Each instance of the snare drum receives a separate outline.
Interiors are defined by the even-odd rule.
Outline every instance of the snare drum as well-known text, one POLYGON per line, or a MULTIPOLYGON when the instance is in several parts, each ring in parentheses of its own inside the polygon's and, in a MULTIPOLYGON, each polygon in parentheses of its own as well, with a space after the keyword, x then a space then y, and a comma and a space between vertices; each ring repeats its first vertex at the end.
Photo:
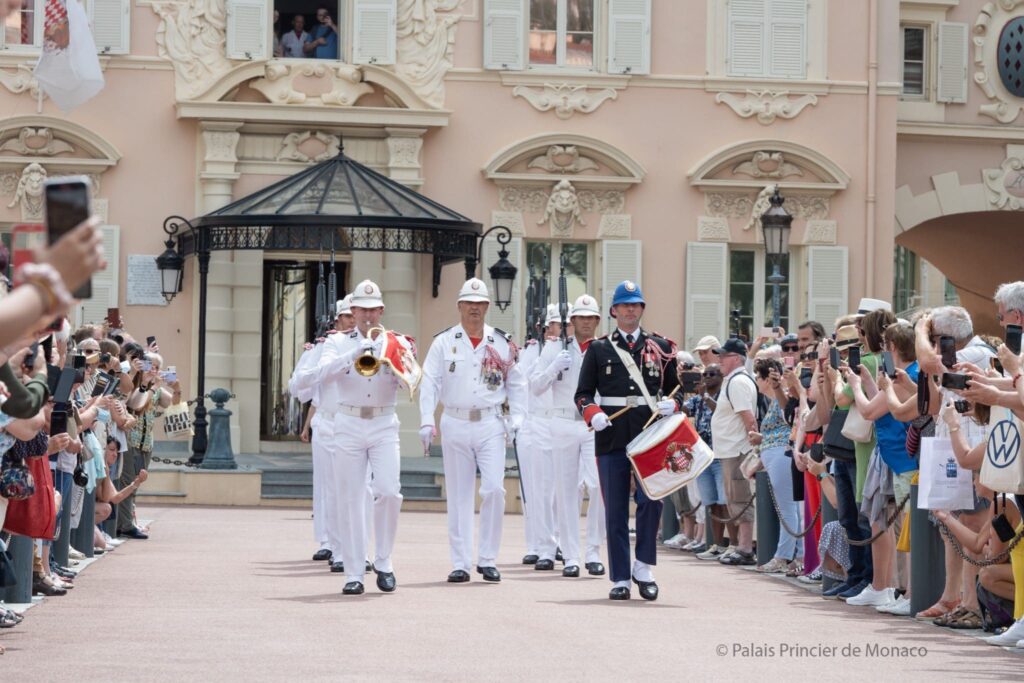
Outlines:
POLYGON ((653 500, 659 500, 678 490, 696 478, 714 459, 714 454, 701 438, 685 414, 678 413, 659 420, 643 431, 628 444, 626 451, 638 479, 646 495, 653 500))

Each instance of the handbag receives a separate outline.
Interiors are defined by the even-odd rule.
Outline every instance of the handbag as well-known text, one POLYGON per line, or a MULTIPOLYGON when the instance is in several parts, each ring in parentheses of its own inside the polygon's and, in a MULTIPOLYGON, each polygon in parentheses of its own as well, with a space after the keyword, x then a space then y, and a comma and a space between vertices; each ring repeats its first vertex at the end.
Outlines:
POLYGON ((27 460, 27 466, 35 482, 35 493, 24 500, 10 500, 3 528, 11 533, 38 539, 53 540, 56 523, 56 508, 52 475, 46 458, 35 457, 27 460))
POLYGON ((960 467, 954 455, 952 442, 949 438, 928 437, 921 440, 921 455, 920 459, 918 505, 919 509, 940 510, 974 510, 974 488, 972 472, 967 469, 960 467))
POLYGON ((758 452, 754 450, 744 456, 740 464, 740 470, 745 479, 754 479, 757 472, 764 468, 758 452))
POLYGON ((874 423, 864 418, 857 407, 854 405, 849 408, 844 424, 840 433, 855 443, 870 443, 873 437, 874 431, 874 423))
POLYGON ((191 417, 189 412, 187 403, 180 402, 167 408, 163 415, 164 419, 163 427, 165 436, 169 439, 178 439, 189 438, 194 435, 191 417))
POLYGON ((3 457, 0 467, 0 495, 10 500, 24 500, 32 496, 35 492, 35 481, 23 457, 13 454, 10 449, 3 457))
POLYGON ((996 492, 1015 494, 1024 494, 1024 452, 1022 452, 1022 431, 1024 427, 1010 409, 1004 409, 999 419, 995 419, 997 409, 993 408, 986 443, 985 453, 980 472, 980 484, 996 492))
POLYGON ((930 437, 935 435, 935 423, 933 417, 929 415, 924 415, 913 419, 908 428, 905 445, 907 452, 910 457, 915 457, 919 454, 921 438, 925 437, 930 437))
POLYGON ((825 454, 836 460, 849 462, 855 460, 855 447, 853 441, 843 434, 843 428, 849 412, 835 407, 831 414, 822 442, 825 454))

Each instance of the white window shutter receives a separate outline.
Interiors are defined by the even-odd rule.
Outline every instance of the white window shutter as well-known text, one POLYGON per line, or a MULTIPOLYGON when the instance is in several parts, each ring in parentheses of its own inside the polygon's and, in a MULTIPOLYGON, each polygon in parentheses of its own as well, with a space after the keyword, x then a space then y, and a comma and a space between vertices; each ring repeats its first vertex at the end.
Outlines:
POLYGON ((522 238, 515 237, 504 247, 509 253, 508 259, 518 270, 512 290, 511 302, 505 311, 501 311, 494 301, 496 291, 488 269, 498 261, 501 246, 495 239, 485 240, 482 250, 480 268, 481 277, 486 283, 492 299, 486 318, 489 324, 510 334, 516 343, 520 344, 524 335, 521 322, 523 305, 522 282, 526 270, 523 264, 522 253, 522 238))
POLYGON ((267 4, 265 0, 226 0, 227 23, 226 30, 226 55, 229 59, 244 60, 260 60, 269 58, 268 41, 269 33, 267 11, 267 4))
POLYGON ((766 72, 765 57, 765 39, 767 32, 767 0, 730 0, 728 6, 727 72, 729 76, 764 76, 766 72))
POLYGON ((804 79, 806 74, 806 64, 807 0, 772 0, 769 16, 769 29, 770 41, 768 53, 768 77, 804 79))
POLYGON ((608 69, 610 73, 623 74, 650 74, 650 66, 651 0, 610 0, 609 8, 608 69))
POLYGON ((685 349, 692 349, 703 336, 713 335, 723 342, 727 336, 728 261, 728 245, 721 243, 688 242, 686 256, 685 325, 684 337, 685 349))
POLYGON ((102 323, 106 318, 108 308, 118 307, 119 259, 119 226, 107 225, 101 227, 103 238, 104 255, 107 262, 107 268, 92 275, 92 297, 81 302, 77 308, 78 317, 77 324, 102 323))
POLYGON ((131 0, 90 0, 88 7, 89 18, 97 50, 101 54, 129 54, 130 30, 131 0))
POLYGON ((396 40, 397 0, 355 0, 353 11, 354 20, 353 47, 353 62, 360 64, 394 64, 396 60, 396 40))
POLYGON ((523 70, 525 61, 525 42, 524 31, 526 15, 525 8, 525 0, 484 0, 484 68, 494 70, 523 70))
POLYGON ((968 58, 968 40, 969 32, 968 25, 964 23, 943 22, 939 24, 938 47, 937 102, 962 103, 967 102, 968 58))
POLYGON ((829 334, 833 332, 836 319, 848 313, 848 251, 846 247, 827 247, 813 246, 807 248, 808 258, 808 319, 820 322, 829 334))
POLYGON ((625 280, 630 280, 642 288, 642 242, 638 240, 604 240, 602 244, 602 312, 606 318, 610 317, 611 300, 616 286, 625 280))

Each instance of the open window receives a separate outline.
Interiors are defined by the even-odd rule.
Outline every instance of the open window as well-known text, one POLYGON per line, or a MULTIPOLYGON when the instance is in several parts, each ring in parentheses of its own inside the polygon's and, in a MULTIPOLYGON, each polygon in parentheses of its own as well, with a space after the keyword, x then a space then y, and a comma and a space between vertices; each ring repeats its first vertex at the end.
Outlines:
POLYGON ((347 35, 346 29, 347 9, 345 0, 275 0, 272 19, 273 47, 273 56, 284 58, 319 59, 343 59, 349 46, 342 37, 347 35))

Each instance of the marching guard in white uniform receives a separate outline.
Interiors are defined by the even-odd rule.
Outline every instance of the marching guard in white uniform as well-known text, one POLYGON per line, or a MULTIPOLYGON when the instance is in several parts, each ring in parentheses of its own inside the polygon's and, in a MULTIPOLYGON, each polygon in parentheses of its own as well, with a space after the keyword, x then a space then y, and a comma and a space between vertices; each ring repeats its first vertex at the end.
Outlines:
POLYGON ((531 374, 530 387, 534 395, 545 392, 552 393, 550 429, 554 470, 555 492, 559 538, 564 560, 563 577, 578 577, 580 573, 580 516, 581 488, 586 487, 589 497, 585 567, 592 576, 604 575, 605 569, 601 562, 600 549, 605 539, 604 507, 598 478, 594 437, 575 406, 574 398, 583 357, 600 322, 600 313, 596 300, 588 295, 581 295, 575 302, 570 314, 574 332, 565 350, 558 342, 547 342, 531 374))
POLYGON ((473 277, 461 289, 458 301, 461 323, 436 335, 424 363, 420 402, 421 423, 420 436, 426 453, 435 434, 435 410, 439 401, 445 406, 440 422, 446 490, 451 562, 454 567, 447 580, 452 583, 469 582, 473 555, 473 530, 476 472, 479 467, 481 505, 477 571, 487 581, 500 582, 500 573, 495 565, 500 545, 505 498, 504 481, 506 439, 513 440, 525 417, 527 382, 516 362, 516 348, 505 333, 485 324, 484 319, 490 300, 485 282, 473 277), (501 406, 507 401, 509 412, 506 420, 501 406))
MULTIPOLYGON (((523 564, 533 564, 536 571, 553 571, 558 546, 555 534, 557 528, 554 513, 554 472, 552 460, 552 443, 550 425, 551 395, 549 391, 527 394, 528 415, 518 436, 519 473, 524 501, 524 523, 527 545, 527 554, 523 559, 523 564)), ((524 376, 529 379, 544 347, 535 340, 530 340, 519 355, 519 367, 524 376)), ((547 308, 542 337, 556 337, 559 332, 559 314, 557 305, 551 304, 547 308)))
POLYGON ((368 279, 358 284, 352 293, 351 306, 357 327, 352 333, 332 335, 326 342, 318 364, 318 381, 323 384, 321 390, 337 389, 337 400, 322 400, 319 414, 332 426, 335 437, 329 444, 332 461, 333 486, 337 495, 336 518, 341 535, 339 551, 345 567, 347 580, 342 593, 349 595, 362 594, 367 543, 367 525, 365 504, 367 467, 373 472, 371 487, 374 503, 375 558, 372 564, 378 588, 384 592, 393 592, 397 586, 391 558, 402 500, 400 484, 399 424, 395 409, 398 390, 406 381, 396 368, 382 359, 391 357, 414 361, 415 351, 411 339, 378 326, 385 307, 379 287, 368 279))

